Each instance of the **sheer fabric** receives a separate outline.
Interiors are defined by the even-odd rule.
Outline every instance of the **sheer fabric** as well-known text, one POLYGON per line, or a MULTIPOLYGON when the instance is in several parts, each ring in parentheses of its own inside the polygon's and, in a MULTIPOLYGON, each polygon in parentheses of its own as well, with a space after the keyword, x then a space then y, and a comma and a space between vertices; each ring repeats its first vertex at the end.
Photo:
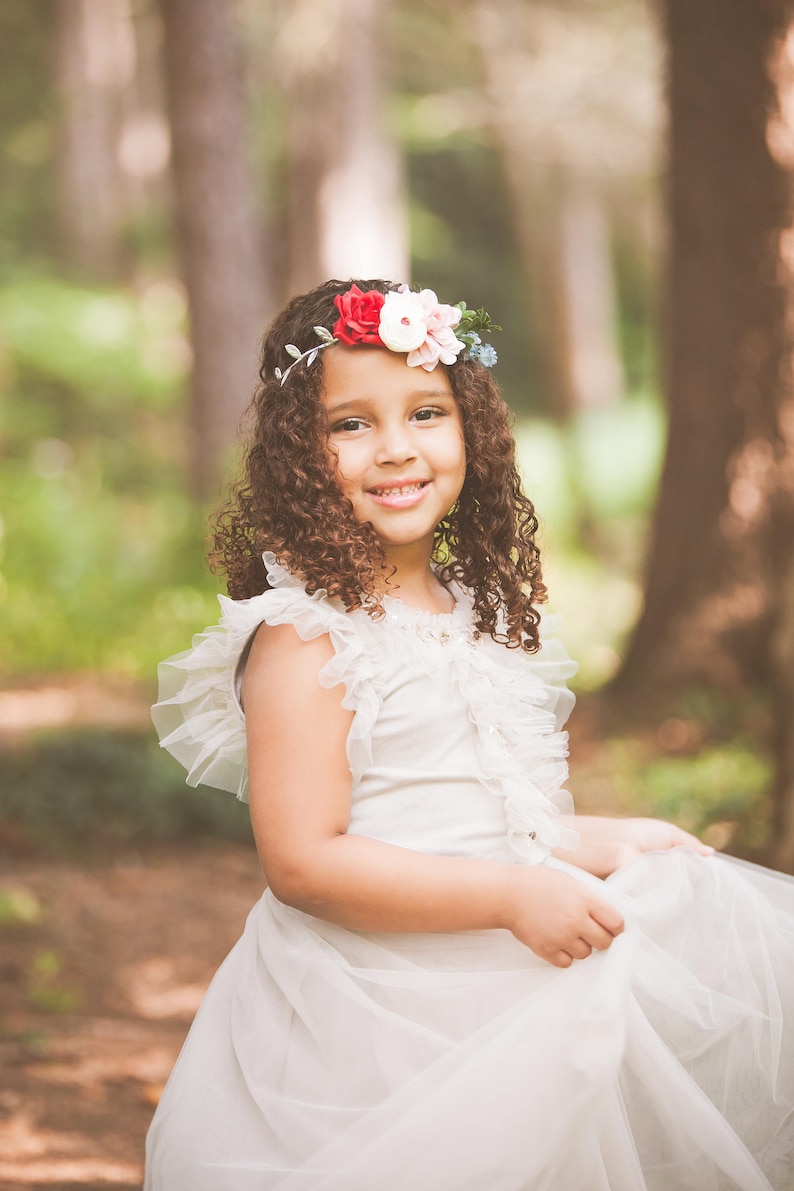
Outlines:
POLYGON ((283 905, 267 890, 250 915, 244 934, 215 976, 161 1100, 147 1140, 147 1191, 505 1191, 768 1191, 792 1186, 794 1079, 794 879, 723 857, 705 859, 685 850, 645 855, 603 883, 550 857, 551 849, 574 842, 558 823, 557 808, 571 809, 564 789, 567 740, 562 728, 572 702, 564 683, 574 669, 547 624, 541 653, 530 658, 475 633, 468 594, 456 587, 456 610, 436 617, 388 599, 383 619, 348 612, 321 593, 309 598, 298 581, 266 555, 272 589, 247 602, 222 601, 222 621, 161 670, 161 699, 153 713, 163 742, 188 768, 188 778, 246 795, 244 722, 237 692, 238 662, 257 625, 291 623, 304 640, 328 633, 335 652, 319 679, 326 686, 341 683, 354 718, 347 746, 354 787, 350 831, 425 852, 563 867, 574 879, 591 882, 622 908, 628 929, 610 948, 564 970, 549 966, 503 930, 403 936, 346 930, 283 905))

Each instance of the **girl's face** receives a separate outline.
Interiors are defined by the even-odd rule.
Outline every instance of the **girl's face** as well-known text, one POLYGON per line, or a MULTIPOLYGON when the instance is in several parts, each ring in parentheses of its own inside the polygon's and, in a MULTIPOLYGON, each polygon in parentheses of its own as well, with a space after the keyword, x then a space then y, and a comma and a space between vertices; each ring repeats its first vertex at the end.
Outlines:
POLYGON ((323 402, 326 407, 330 449, 335 461, 338 484, 353 504, 357 521, 371 523, 391 561, 402 548, 421 545, 429 556, 433 547, 435 527, 453 507, 464 483, 466 463, 462 418, 444 367, 439 365, 431 372, 408 366, 403 355, 376 347, 334 345, 323 356, 324 387, 323 402))

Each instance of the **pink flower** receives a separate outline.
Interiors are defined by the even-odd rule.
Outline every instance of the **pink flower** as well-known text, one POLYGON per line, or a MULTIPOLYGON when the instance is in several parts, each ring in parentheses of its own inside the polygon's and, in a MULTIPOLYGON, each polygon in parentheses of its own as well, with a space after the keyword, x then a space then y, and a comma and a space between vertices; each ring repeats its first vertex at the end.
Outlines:
POLYGON ((462 315, 459 308, 440 303, 434 291, 427 289, 417 295, 425 312, 425 324, 427 328, 427 337, 419 347, 408 354, 407 361, 409 366, 420 366, 429 372, 440 362, 446 365, 453 364, 459 353, 466 346, 454 334, 453 328, 457 326, 462 315))

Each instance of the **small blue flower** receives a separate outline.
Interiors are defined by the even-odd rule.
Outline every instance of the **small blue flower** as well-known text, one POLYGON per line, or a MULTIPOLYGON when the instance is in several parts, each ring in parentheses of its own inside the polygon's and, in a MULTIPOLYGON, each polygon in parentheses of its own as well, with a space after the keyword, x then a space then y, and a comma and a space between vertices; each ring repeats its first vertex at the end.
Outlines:
POLYGON ((475 360, 488 368, 492 367, 498 362, 498 357, 496 352, 492 345, 488 344, 476 344, 467 352, 466 359, 475 360))

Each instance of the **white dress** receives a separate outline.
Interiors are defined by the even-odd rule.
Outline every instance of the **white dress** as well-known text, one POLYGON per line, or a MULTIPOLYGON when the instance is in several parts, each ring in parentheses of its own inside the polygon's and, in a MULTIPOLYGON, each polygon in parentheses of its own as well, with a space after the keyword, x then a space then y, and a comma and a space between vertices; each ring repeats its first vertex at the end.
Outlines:
POLYGON ((564 684, 574 668, 552 637, 530 658, 472 630, 470 597, 458 588, 455 612, 437 617, 389 600, 382 620, 345 610, 321 592, 309 598, 298 581, 266 555, 272 589, 245 602, 222 599, 222 622, 161 668, 161 699, 153 714, 164 745, 186 765, 189 782, 211 784, 246 797, 245 736, 235 674, 246 643, 259 623, 292 624, 304 640, 328 633, 336 653, 320 675, 323 685, 345 684, 345 705, 355 713, 347 744, 354 793, 349 831, 427 853, 562 867, 620 905, 628 927, 609 949, 565 969, 553 968, 503 930, 411 935, 359 932, 333 925, 282 904, 267 890, 251 912, 243 935, 215 976, 162 1097, 147 1139, 146 1191, 765 1191, 794 1187, 794 879, 723 857, 703 858, 685 849, 647 854, 603 882, 548 857, 564 838, 556 813, 566 806, 566 738, 561 729, 573 701, 564 684))

